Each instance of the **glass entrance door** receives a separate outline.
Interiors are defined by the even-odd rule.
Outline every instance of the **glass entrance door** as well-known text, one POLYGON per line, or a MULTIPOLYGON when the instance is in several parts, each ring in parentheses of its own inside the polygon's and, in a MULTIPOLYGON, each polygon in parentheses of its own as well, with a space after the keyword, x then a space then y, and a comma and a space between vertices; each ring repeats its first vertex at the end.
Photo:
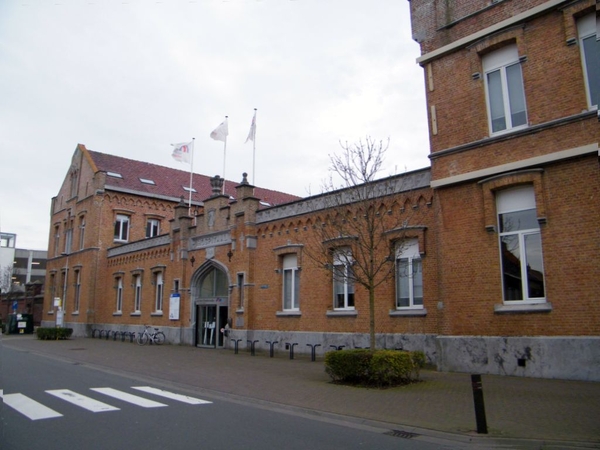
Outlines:
POLYGON ((219 331, 217 328, 217 305, 198 305, 199 312, 198 316, 198 328, 197 345, 215 347, 216 339, 219 331))
POLYGON ((224 337, 221 331, 226 325, 228 320, 228 303, 229 305, 228 279, 226 273, 214 267, 204 270, 204 272, 199 281, 199 294, 195 304, 195 340, 196 346, 203 347, 223 347, 224 343, 224 337))

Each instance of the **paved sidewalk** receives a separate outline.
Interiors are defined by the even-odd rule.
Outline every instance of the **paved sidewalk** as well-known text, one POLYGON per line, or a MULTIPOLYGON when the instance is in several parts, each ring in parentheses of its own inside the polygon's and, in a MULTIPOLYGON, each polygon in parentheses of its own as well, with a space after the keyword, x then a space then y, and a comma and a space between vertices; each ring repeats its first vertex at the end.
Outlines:
POLYGON ((290 361, 288 352, 279 349, 273 359, 266 352, 252 356, 245 350, 236 355, 232 350, 213 350, 182 346, 139 346, 134 343, 108 340, 78 338, 65 341, 41 341, 32 336, 4 335, 1 342, 5 346, 125 373, 185 385, 190 389, 203 391, 207 395, 225 394, 232 399, 246 400, 345 416, 361 423, 383 423, 392 430, 424 434, 449 433, 460 442, 490 443, 489 448, 518 448, 550 448, 600 448, 600 383, 482 375, 488 435, 477 435, 470 374, 422 371, 422 383, 382 390, 360 388, 331 384, 321 361, 311 362, 309 356, 296 354, 295 359, 290 361))

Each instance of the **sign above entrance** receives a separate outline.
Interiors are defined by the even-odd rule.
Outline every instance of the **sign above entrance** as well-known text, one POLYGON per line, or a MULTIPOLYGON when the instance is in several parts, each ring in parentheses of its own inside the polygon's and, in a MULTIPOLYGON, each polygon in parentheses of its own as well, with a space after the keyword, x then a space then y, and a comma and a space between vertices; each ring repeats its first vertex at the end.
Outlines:
POLYGON ((224 245, 228 245, 232 243, 231 235, 229 231, 225 231, 202 236, 198 236, 191 238, 189 248, 189 250, 195 250, 224 245))

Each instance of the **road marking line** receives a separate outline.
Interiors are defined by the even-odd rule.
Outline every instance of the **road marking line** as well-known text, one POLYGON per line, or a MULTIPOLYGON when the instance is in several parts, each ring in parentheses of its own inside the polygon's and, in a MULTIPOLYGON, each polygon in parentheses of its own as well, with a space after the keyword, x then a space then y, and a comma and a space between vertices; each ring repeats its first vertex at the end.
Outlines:
POLYGON ((164 407, 168 405, 161 403, 124 392, 111 388, 91 388, 93 391, 130 403, 146 408, 164 407))
POLYGON ((209 404, 213 402, 204 400, 191 397, 184 395, 178 394, 147 386, 139 386, 137 387, 131 387, 134 389, 153 394, 167 398, 175 400, 189 404, 209 404))
POLYGON ((49 394, 95 413, 100 412, 114 411, 121 409, 79 394, 67 389, 61 389, 59 390, 50 390, 44 391, 49 394))
POLYGON ((8 394, 4 395, 2 390, 0 395, 5 405, 9 406, 32 420, 38 420, 59 417, 63 415, 20 393, 8 394))

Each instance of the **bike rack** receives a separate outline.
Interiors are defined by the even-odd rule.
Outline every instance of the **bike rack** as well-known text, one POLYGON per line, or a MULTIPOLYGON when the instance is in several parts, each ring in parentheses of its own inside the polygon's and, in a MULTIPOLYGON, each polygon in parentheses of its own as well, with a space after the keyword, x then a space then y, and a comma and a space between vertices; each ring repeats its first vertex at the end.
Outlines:
POLYGON ((260 341, 256 340, 252 341, 251 340, 247 340, 247 343, 250 344, 251 354, 251 356, 255 356, 255 344, 260 341))
POLYGON ((234 344, 234 354, 238 354, 238 346, 240 341, 241 343, 242 339, 238 339, 236 340, 232 340, 232 341, 234 344))
POLYGON ((320 344, 306 344, 306 345, 311 347, 311 360, 313 363, 316 359, 316 347, 318 347, 322 345, 320 344))
POLYGON ((274 356, 274 345, 278 343, 280 341, 276 341, 270 342, 272 341, 266 341, 266 343, 270 345, 270 357, 273 358, 274 356))
POLYGON ((290 355, 289 359, 292 360, 294 359, 294 346, 298 345, 298 343, 286 343, 285 346, 285 348, 290 350, 290 355))
POLYGON ((346 346, 344 345, 337 346, 335 345, 330 345, 331 348, 333 348, 338 351, 343 349, 346 346))

